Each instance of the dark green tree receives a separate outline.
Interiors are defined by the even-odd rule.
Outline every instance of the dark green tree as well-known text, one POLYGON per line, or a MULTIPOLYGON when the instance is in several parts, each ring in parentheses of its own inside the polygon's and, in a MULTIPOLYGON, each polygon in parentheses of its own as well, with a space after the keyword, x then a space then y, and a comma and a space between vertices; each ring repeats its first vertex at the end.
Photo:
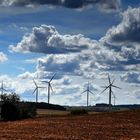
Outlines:
POLYGON ((20 102, 20 98, 19 95, 15 94, 17 93, 14 93, 10 94, 3 94, 0 96, 2 105, 1 106, 1 118, 5 120, 9 120, 11 121, 21 119, 31 118, 36 116, 36 107, 30 103, 22 102, 20 102))
POLYGON ((20 100, 20 98, 17 94, 13 93, 11 94, 2 94, 1 97, 0 95, 2 104, 1 109, 1 118, 3 118, 5 120, 16 120, 20 118, 20 110, 18 104, 20 100))
POLYGON ((6 102, 16 103, 20 102, 20 98, 19 95, 15 94, 17 93, 8 94, 4 93, 6 94, 2 94, 1 97, 0 95, 1 101, 5 103, 6 102))

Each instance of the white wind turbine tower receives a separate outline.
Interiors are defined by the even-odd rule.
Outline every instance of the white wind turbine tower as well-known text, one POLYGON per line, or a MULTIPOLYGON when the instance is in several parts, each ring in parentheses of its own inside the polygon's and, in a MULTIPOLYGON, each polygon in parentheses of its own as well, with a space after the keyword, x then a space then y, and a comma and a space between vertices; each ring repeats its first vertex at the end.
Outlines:
POLYGON ((88 81, 87 89, 80 94, 87 93, 87 108, 89 104, 89 93, 90 93, 94 95, 94 93, 90 91, 89 83, 88 81))
POLYGON ((112 83, 109 75, 108 73, 108 77, 109 85, 102 88, 106 88, 100 93, 102 93, 108 89, 109 89, 109 110, 111 110, 111 98, 113 91, 112 92, 112 87, 116 88, 121 89, 120 87, 113 85, 113 84, 115 80, 112 81, 112 83))
POLYGON ((54 78, 56 74, 54 74, 49 81, 41 81, 47 83, 48 89, 48 105, 50 102, 50 91, 54 91, 53 90, 51 83, 51 82, 54 78))
POLYGON ((35 86, 35 88, 32 94, 34 94, 36 91, 36 104, 38 102, 38 98, 39 88, 44 88, 46 87, 42 87, 38 86, 34 79, 33 78, 33 82, 35 86))

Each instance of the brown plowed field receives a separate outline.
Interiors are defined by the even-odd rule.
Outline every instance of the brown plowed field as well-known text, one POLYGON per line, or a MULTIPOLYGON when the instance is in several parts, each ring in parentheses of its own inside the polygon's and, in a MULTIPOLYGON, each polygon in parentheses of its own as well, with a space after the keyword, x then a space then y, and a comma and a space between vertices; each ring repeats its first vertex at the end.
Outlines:
POLYGON ((25 120, 21 121, 9 122, 0 122, 0 140, 140 140, 140 111, 130 111, 126 112, 108 113, 97 114, 85 116, 75 116, 53 117, 41 118, 25 120))

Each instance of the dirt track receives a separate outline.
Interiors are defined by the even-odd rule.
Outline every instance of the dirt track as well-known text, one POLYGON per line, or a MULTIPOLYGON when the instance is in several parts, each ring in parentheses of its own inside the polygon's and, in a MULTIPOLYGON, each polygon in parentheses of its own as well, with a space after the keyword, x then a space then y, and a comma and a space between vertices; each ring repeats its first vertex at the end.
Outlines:
POLYGON ((86 116, 72 117, 73 116, 63 117, 52 117, 36 119, 32 120, 28 120, 12 122, 1 122, 0 125, 0 140, 140 140, 140 111, 132 111, 130 112, 126 112, 98 114, 86 116))

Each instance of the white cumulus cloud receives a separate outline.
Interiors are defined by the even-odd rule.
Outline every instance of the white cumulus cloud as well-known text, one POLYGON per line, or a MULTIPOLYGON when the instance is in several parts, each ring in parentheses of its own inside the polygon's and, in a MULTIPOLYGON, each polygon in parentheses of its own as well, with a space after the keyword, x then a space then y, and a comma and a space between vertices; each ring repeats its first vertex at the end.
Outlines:
POLYGON ((110 29, 108 31, 106 34, 106 36, 101 39, 103 41, 107 43, 108 44, 117 44, 117 46, 119 42, 120 45, 126 45, 134 43, 140 43, 140 33, 139 35, 140 29, 140 7, 136 8, 131 8, 130 6, 127 10, 122 13, 122 19, 121 23, 116 26, 114 26, 110 29))
POLYGON ((25 53, 29 52, 42 53, 50 54, 65 53, 74 52, 78 52, 84 49, 87 49, 93 42, 89 38, 85 38, 84 36, 80 34, 76 35, 62 35, 59 33, 58 32, 54 26, 42 25, 39 27, 34 27, 32 31, 29 35, 25 35, 21 41, 16 46, 10 45, 10 50, 14 52, 20 52, 25 53))

